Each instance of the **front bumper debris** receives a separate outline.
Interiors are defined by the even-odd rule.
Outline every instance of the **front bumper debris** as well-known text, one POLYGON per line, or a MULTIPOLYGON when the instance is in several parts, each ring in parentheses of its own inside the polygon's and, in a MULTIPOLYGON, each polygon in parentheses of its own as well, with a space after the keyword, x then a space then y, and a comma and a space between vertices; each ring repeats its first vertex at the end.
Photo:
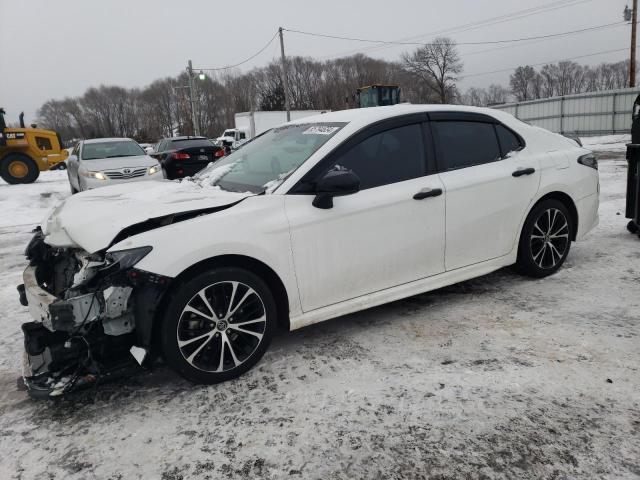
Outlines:
POLYGON ((133 357, 142 364, 149 351, 151 342, 151 326, 158 303, 169 282, 168 278, 129 268, 122 270, 107 262, 104 257, 76 250, 52 248, 45 243, 41 232, 37 230, 26 251, 30 263, 23 273, 23 284, 18 287, 20 302, 28 307, 33 321, 22 325, 24 337, 23 378, 29 395, 35 398, 54 397, 113 378, 119 377, 139 368, 133 357))
POLYGON ((24 291, 31 317, 39 322, 50 331, 65 331, 69 332, 80 325, 82 321, 97 317, 100 312, 100 301, 95 293, 88 293, 65 300, 56 297, 39 286, 36 276, 36 267, 28 266, 23 273, 24 291))

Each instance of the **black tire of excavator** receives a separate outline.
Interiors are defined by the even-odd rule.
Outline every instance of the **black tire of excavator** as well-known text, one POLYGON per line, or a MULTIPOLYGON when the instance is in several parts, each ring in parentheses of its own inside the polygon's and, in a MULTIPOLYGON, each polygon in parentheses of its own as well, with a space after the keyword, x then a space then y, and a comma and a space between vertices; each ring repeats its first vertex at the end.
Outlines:
POLYGON ((26 184, 35 182, 39 176, 39 170, 37 164, 29 156, 19 153, 9 153, 0 160, 0 177, 9 184, 26 184), (12 172, 10 166, 17 163, 21 163, 22 167, 26 168, 26 173, 22 176, 17 176, 12 172))

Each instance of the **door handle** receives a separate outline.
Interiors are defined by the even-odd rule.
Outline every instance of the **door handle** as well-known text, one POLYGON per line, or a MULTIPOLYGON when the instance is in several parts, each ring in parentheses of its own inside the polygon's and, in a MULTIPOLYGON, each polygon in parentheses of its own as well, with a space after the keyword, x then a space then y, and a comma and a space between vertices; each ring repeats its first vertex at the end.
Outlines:
POLYGON ((430 189, 432 188, 423 188, 413 196, 413 199, 420 200, 430 197, 434 197, 438 196, 442 194, 442 189, 438 188, 430 189))
POLYGON ((525 175, 530 175, 534 173, 536 169, 532 168, 523 168, 525 169, 520 169, 513 172, 512 175, 514 177, 519 177, 525 175))

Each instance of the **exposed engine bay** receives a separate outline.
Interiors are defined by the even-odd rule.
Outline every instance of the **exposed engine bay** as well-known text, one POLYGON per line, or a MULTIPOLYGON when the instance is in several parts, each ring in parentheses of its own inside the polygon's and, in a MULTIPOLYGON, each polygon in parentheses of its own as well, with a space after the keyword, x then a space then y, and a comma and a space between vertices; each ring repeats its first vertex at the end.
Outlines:
POLYGON ((37 398, 58 396, 114 376, 135 364, 133 357, 141 366, 151 348, 151 327, 159 300, 171 279, 133 268, 135 264, 150 251, 151 246, 109 253, 99 252, 90 254, 81 249, 52 247, 44 242, 44 236, 38 227, 25 252, 30 264, 23 274, 24 284, 18 287, 21 303, 29 308, 33 321, 22 325, 25 341, 25 352, 23 378, 29 394, 37 398))

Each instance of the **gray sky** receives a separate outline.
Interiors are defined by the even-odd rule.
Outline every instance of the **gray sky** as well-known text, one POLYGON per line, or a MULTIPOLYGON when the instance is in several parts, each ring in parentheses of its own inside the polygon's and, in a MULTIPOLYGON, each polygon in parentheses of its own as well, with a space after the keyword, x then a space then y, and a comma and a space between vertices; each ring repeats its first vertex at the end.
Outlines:
MULTIPOLYGON (((14 122, 22 109, 28 122, 33 121, 37 109, 46 99, 81 95, 87 88, 101 84, 140 88, 161 77, 177 74, 191 57, 195 67, 209 68, 237 63, 255 53, 271 38, 278 26, 334 35, 386 40, 399 40, 422 35, 417 41, 431 39, 434 32, 549 4, 554 0, 392 0, 325 0, 321 2, 298 0, 246 0, 242 1, 168 0, 0 0, 0 103, 8 112, 8 121, 14 122)), ((481 75, 474 74, 509 68, 522 64, 534 64, 629 47, 630 25, 618 26, 545 41, 528 42, 506 49, 505 45, 459 46, 466 77, 458 84, 463 88, 508 82, 509 72, 481 75)), ((459 42, 488 41, 536 36, 574 30, 621 21, 626 0, 589 0, 578 4, 485 27, 447 34, 459 42)), ((316 38, 285 32, 286 54, 327 58, 360 51, 375 57, 393 59, 413 47, 397 46, 371 49, 371 44, 316 38)), ((626 59, 628 50, 576 59, 580 63, 594 64, 626 59)), ((241 68, 245 70, 265 64, 279 54, 279 45, 275 41, 265 52, 241 68)))

